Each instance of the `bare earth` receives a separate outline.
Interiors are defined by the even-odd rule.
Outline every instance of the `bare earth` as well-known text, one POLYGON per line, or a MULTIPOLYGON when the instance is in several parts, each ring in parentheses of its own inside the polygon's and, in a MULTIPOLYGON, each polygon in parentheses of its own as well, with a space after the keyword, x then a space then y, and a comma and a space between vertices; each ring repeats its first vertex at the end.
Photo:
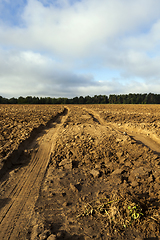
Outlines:
MULTIPOLYGON (((18 127, 14 138, 14 128, 9 126, 4 129, 2 125, 6 126, 3 116, 7 114, 7 106, 1 106, 3 124, 0 121, 1 138, 0 181, 0 239, 26 239, 30 240, 45 239, 51 240, 68 239, 78 240, 99 239, 105 240, 118 239, 135 239, 140 240, 153 239, 160 239, 160 110, 160 105, 83 105, 53 106, 45 106, 40 112, 41 106, 31 106, 33 116, 40 110, 38 119, 42 119, 49 112, 49 116, 42 127, 41 120, 37 121, 36 130, 33 135, 35 127, 31 128, 32 121, 35 125, 35 118, 33 117, 27 122, 28 113, 30 106, 25 107, 25 121, 17 122, 20 131, 28 135, 19 134, 18 127), (6 147, 11 135, 12 137, 10 148, 6 147), (8 128, 13 130, 7 132, 8 128)), ((14 113, 6 119, 10 123, 14 113)), ((23 110, 18 119, 24 119, 23 110)), ((13 112, 15 107, 10 105, 13 112)))

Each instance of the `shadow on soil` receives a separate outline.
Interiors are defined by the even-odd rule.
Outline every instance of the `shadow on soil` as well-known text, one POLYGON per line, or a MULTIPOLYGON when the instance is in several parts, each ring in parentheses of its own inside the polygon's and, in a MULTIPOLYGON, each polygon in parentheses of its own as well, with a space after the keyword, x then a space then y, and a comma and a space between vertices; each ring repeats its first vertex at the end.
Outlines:
POLYGON ((58 233, 56 239, 57 240, 85 240, 84 236, 81 235, 79 236, 75 234, 73 235, 71 235, 65 231, 62 231, 58 233))
POLYGON ((75 234, 72 235, 65 230, 58 230, 62 227, 62 223, 52 223, 47 221, 46 220, 45 225, 48 228, 46 229, 50 229, 50 232, 54 235, 56 235, 56 238, 54 239, 59 240, 85 240, 84 236, 83 235, 79 235, 75 234))
POLYGON ((12 199, 8 198, 5 198, 1 199, 0 197, 0 209, 1 209, 12 199))
POLYGON ((99 120, 96 118, 95 117, 93 114, 89 113, 88 113, 93 119, 93 121, 98 123, 99 124, 100 124, 99 120))
POLYGON ((137 140, 133 137, 135 136, 130 136, 132 140, 133 138, 134 142, 135 140, 137 144, 145 146, 151 150, 154 152, 152 153, 158 154, 156 155, 160 156, 160 152, 154 151, 147 145, 142 142, 143 141, 137 140))
POLYGON ((149 238, 145 238, 142 240, 159 240, 159 238, 157 237, 153 237, 149 238))
MULTIPOLYGON (((3 166, 0 170, 0 181, 3 179, 6 174, 5 179, 9 177, 8 176, 9 172, 15 169, 15 168, 23 166, 28 165, 28 164, 30 160, 30 156, 25 156, 24 151, 26 149, 28 149, 31 144, 35 141, 36 141, 37 136, 42 136, 46 134, 46 130, 50 129, 51 128, 55 128, 56 126, 56 124, 60 124, 61 122, 61 117, 67 115, 68 111, 68 109, 66 108, 62 111, 64 112, 59 113, 50 120, 46 125, 42 125, 42 124, 37 128, 33 129, 31 133, 29 138, 21 142, 21 143, 18 148, 19 149, 14 150, 9 156, 2 160, 3 164, 3 166)), ((35 146, 38 147, 38 144, 35 146)))

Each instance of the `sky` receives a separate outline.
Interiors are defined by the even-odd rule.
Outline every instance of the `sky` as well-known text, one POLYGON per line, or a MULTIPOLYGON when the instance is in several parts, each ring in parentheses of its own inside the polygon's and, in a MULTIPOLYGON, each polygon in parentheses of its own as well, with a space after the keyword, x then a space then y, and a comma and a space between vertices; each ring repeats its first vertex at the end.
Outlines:
POLYGON ((9 98, 22 96, 55 97, 63 97, 72 98, 76 96, 85 96, 137 93, 160 93, 160 0, 13 0, 0 0, 0 96, 9 98))

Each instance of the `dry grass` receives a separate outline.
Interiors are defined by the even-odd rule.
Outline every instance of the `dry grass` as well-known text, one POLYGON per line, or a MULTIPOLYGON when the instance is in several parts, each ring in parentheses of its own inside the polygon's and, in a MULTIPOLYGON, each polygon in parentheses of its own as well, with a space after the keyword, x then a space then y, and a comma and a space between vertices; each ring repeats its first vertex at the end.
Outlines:
POLYGON ((77 218, 82 217, 92 216, 96 218, 102 218, 108 221, 109 225, 113 228, 115 228, 121 230, 126 228, 136 222, 140 222, 144 214, 140 204, 138 204, 130 197, 124 197, 117 195, 119 194, 115 194, 112 196, 112 200, 105 198, 97 199, 85 204, 84 205, 82 212, 77 216, 77 218))

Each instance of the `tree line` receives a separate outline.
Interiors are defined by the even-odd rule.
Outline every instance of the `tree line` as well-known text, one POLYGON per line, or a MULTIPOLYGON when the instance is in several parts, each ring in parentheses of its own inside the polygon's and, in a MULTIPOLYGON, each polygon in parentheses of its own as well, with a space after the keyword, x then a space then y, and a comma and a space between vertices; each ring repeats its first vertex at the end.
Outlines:
POLYGON ((146 94, 135 94, 129 93, 131 94, 114 95, 116 94, 109 95, 109 97, 105 95, 94 95, 93 97, 89 96, 87 96, 83 97, 83 96, 71 98, 63 98, 39 97, 41 98, 33 96, 35 97, 30 96, 24 97, 20 96, 19 98, 10 98, 10 99, 0 96, 0 104, 109 104, 156 104, 160 104, 160 94, 148 93, 150 94, 144 93, 146 94))

